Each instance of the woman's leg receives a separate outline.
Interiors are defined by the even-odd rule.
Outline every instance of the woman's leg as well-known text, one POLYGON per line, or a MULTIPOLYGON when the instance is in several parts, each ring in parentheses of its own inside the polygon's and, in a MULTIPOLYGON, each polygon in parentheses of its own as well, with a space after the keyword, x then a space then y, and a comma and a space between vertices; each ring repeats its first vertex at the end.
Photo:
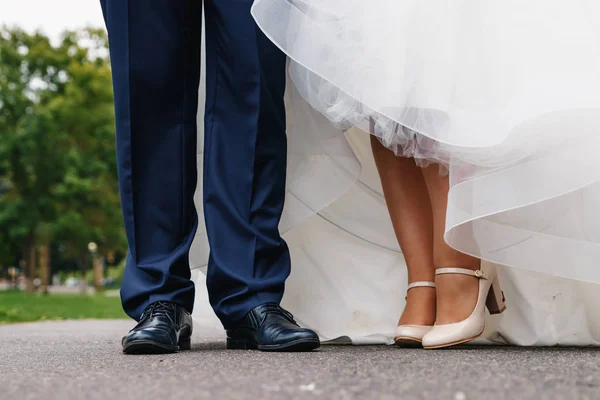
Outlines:
MULTIPOLYGON (((426 183, 433 212, 433 261, 436 268, 443 268, 452 267, 476 270, 480 268, 480 260, 457 251, 448 246, 444 240, 446 213, 449 185, 448 176, 441 176, 439 172, 439 165, 434 164, 422 169, 422 174, 426 183)), ((478 280, 466 275, 450 274, 436 276, 437 294, 437 324, 446 324, 465 320, 473 311, 477 301, 478 289, 478 280)))
MULTIPOLYGON (((434 281, 433 244, 433 223, 430 200, 423 176, 420 169, 415 163, 414 159, 399 157, 381 144, 377 138, 371 136, 372 150, 379 173, 386 201, 396 235, 408 267, 408 282, 434 281)), ((412 288, 408 293, 407 304, 398 324, 432 325, 435 321, 435 290, 427 287, 412 288)))

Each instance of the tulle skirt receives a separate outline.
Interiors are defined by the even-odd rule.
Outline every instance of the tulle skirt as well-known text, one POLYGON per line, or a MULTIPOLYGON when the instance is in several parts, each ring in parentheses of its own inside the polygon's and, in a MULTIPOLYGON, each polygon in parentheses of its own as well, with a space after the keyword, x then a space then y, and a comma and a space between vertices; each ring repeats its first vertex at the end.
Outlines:
MULTIPOLYGON (((414 157, 419 164, 441 163, 451 175, 445 240, 459 251, 496 263, 600 284, 600 122, 600 3, 590 0, 499 1, 481 0, 369 0, 255 0, 252 12, 260 29, 291 58, 290 75, 297 93, 341 131, 356 127, 375 135, 398 155, 414 157)), ((328 127, 307 112, 301 120, 307 136, 296 138, 297 150, 321 134, 321 143, 336 142, 328 127)), ((291 192, 312 210, 319 210, 335 197, 314 199, 321 195, 292 188, 291 192)), ((306 113, 302 110, 287 107, 292 113, 306 113)))
MULTIPOLYGON (((283 306, 292 312, 300 324, 317 330, 322 340, 349 341, 356 344, 392 343, 397 320, 405 305, 404 295, 407 287, 406 266, 390 221, 369 142, 370 120, 380 118, 375 112, 345 113, 346 119, 336 119, 337 128, 330 120, 332 114, 320 107, 318 112, 307 103, 328 100, 307 96, 303 85, 296 86, 304 67, 292 61, 286 94, 288 159, 286 203, 280 229, 290 248, 293 263, 292 272, 286 284, 283 306), (355 123, 355 128, 342 132, 355 123)), ((530 272, 517 268, 501 267, 500 277, 509 309, 500 317, 487 317, 484 343, 504 343, 539 346, 600 344, 600 277, 595 263, 598 258, 598 213, 594 208, 598 197, 597 172, 598 146, 594 147, 593 134, 581 137, 582 143, 571 140, 567 135, 578 135, 578 130, 564 129, 562 133, 564 139, 555 151, 547 149, 547 158, 533 155, 530 164, 524 161, 513 166, 489 171, 478 164, 459 168, 448 163, 453 186, 449 207, 451 242, 461 244, 474 253, 536 271, 530 272), (591 281, 581 282, 549 275, 545 272, 591 281)), ((210 253, 202 213, 203 119, 198 113, 198 185, 195 199, 200 221, 190 256, 192 277, 196 284, 194 319, 202 333, 214 328, 215 334, 222 334, 222 326, 209 305, 204 273, 210 253)), ((414 155, 436 142, 417 136, 413 125, 412 135, 414 150, 402 145, 395 151, 414 155)), ((558 94, 560 82, 550 82, 542 94, 558 94)), ((199 110, 204 108, 205 77, 202 73, 199 110)), ((281 14, 280 29, 289 29, 290 14, 281 14)), ((275 13, 263 14, 273 25, 275 13)), ((433 156, 428 153, 419 158, 425 163, 433 156)), ((594 97, 599 92, 592 90, 591 80, 586 83, 594 97)), ((522 11, 530 1, 512 8, 522 11)), ((366 47, 357 51, 367 59, 366 47)), ((396 20, 393 26, 399 30, 404 27, 396 20)), ((373 0, 364 6, 371 7, 380 2, 373 0)), ((598 47, 589 45, 590 52, 598 47)), ((597 127, 591 119, 590 127, 597 127)), ((556 32, 558 41, 562 32, 556 32)))

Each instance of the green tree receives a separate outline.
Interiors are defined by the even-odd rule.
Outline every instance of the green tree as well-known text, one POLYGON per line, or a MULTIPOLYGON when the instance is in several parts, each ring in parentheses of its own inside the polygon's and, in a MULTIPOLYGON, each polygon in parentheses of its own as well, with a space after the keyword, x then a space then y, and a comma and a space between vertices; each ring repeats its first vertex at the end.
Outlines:
POLYGON ((87 245, 91 241, 98 244, 100 252, 122 251, 125 246, 120 214, 115 161, 114 118, 106 36, 103 31, 90 29, 77 32, 66 32, 56 46, 42 33, 29 34, 19 29, 2 28, 0 32, 0 239, 4 244, 0 247, 0 251, 16 250, 27 258, 28 278, 33 278, 37 247, 41 248, 42 259, 48 261, 50 240, 64 243, 65 256, 75 259, 83 271, 90 263, 87 245))

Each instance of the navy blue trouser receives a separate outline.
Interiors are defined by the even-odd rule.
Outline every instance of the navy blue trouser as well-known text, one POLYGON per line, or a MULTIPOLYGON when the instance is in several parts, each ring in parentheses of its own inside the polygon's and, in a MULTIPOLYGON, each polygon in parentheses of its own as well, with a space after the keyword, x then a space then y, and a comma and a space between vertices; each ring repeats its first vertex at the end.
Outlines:
MULTIPOLYGON (((200 65, 202 0, 101 0, 109 35, 114 84, 120 192, 129 251, 121 294, 124 310, 136 320, 150 303, 161 300, 176 302, 191 312, 194 300, 194 285, 190 280, 189 251, 198 223, 193 197, 197 180, 196 157, 196 121, 200 65)), ((290 271, 289 251, 278 230, 285 194, 286 155, 285 112, 283 100, 285 85, 285 57, 259 30, 250 14, 251 0, 207 0, 205 4, 206 22, 206 58, 207 94, 205 116, 204 173, 204 213, 211 252, 207 280, 211 304, 226 328, 238 321, 251 309, 260 304, 281 300, 285 281, 290 271)))

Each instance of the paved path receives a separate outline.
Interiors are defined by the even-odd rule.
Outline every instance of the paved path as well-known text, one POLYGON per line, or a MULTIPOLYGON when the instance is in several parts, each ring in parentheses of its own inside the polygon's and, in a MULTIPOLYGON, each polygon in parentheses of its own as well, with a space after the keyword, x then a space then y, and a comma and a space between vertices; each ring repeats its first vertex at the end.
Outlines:
POLYGON ((221 331, 196 332, 192 351, 166 356, 122 356, 118 343, 120 336, 132 326, 130 321, 71 321, 0 326, 0 399, 246 399, 447 399, 451 400, 484 399, 600 399, 600 349, 467 348, 441 351, 408 350, 381 346, 367 347, 327 346, 315 353, 283 354, 270 354, 251 351, 225 351, 221 331))

